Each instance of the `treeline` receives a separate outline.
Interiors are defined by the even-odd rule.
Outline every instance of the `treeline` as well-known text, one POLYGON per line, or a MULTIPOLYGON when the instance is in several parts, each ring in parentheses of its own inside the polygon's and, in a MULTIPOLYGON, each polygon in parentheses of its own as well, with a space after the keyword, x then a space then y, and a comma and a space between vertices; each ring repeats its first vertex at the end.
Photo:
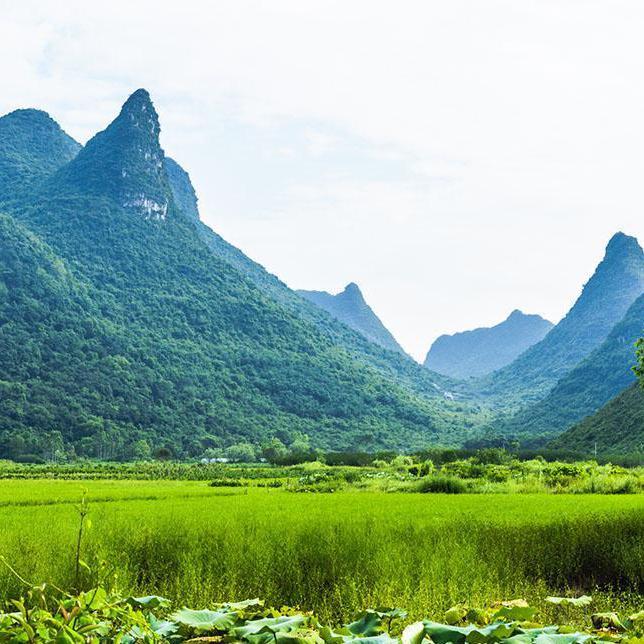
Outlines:
POLYGON ((287 444, 275 437, 261 444, 237 443, 225 448, 207 448, 200 459, 176 460, 167 447, 152 448, 147 441, 141 440, 131 445, 131 457, 119 459, 105 459, 79 455, 66 451, 60 436, 44 436, 49 443, 45 456, 30 454, 14 457, 10 455, 12 449, 22 450, 34 446, 25 443, 22 435, 16 435, 6 444, 0 445, 0 459, 4 459, 4 466, 0 468, 0 477, 13 468, 10 463, 28 467, 36 465, 62 472, 109 472, 118 473, 143 471, 159 472, 151 478, 203 478, 203 472, 212 470, 211 476, 220 476, 220 467, 243 476, 254 468, 275 470, 268 476, 279 476, 278 469, 314 463, 332 467, 379 468, 404 464, 406 468, 418 468, 428 463, 439 466, 466 461, 479 465, 505 465, 511 462, 541 461, 545 463, 577 463, 591 459, 599 465, 611 464, 628 468, 644 466, 644 453, 594 455, 570 450, 545 449, 465 448, 429 448, 408 454, 387 450, 374 452, 360 451, 328 452, 312 447, 308 436, 300 434, 287 444))

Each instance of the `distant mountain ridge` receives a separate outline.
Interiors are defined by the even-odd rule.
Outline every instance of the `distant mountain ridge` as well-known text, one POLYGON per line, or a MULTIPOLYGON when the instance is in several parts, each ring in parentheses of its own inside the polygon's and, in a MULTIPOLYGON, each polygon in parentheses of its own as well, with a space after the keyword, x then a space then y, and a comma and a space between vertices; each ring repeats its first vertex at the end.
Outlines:
POLYGON ((492 327, 484 327, 448 335, 443 335, 433 342, 423 365, 436 372, 449 376, 463 379, 486 375, 510 363, 524 351, 542 339, 554 325, 536 314, 527 314, 515 309, 504 321, 492 327))
POLYGON ((612 237, 607 246, 604 257, 589 280, 584 286, 580 295, 565 317, 539 342, 528 349, 510 364, 491 374, 480 378, 473 385, 482 395, 490 397, 500 406, 514 410, 544 398, 554 386, 560 380, 604 341, 612 330, 622 319, 631 305, 644 291, 644 253, 636 239, 619 232, 612 237))
POLYGON ((404 353, 402 348, 367 303, 358 285, 352 282, 347 285, 343 291, 334 295, 324 291, 297 290, 297 292, 302 296, 328 312, 337 319, 359 332, 369 340, 389 350, 404 353))

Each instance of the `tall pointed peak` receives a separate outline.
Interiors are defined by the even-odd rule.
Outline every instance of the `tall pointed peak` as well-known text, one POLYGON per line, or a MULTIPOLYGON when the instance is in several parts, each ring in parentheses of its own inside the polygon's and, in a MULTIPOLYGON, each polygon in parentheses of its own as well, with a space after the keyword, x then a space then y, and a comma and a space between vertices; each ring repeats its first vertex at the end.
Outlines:
POLYGON ((160 128, 158 116, 147 91, 140 88, 128 98, 115 120, 103 131, 94 136, 76 158, 63 173, 64 178, 83 191, 92 194, 111 197, 125 210, 141 215, 148 219, 162 220, 166 218, 171 197, 164 161, 164 154, 159 141, 160 128))
POLYGON ((354 282, 349 282, 346 286, 344 290, 344 293, 354 295, 362 295, 361 291, 358 285, 354 282))
POLYGON ((158 115, 153 105, 149 92, 144 89, 139 89, 132 93, 123 105, 120 113, 116 120, 123 119, 127 119, 129 126, 133 128, 141 128, 147 134, 158 140, 160 131, 160 127, 158 115))
POLYGON ((139 88, 131 94, 123 105, 123 111, 130 109, 140 109, 144 111, 149 110, 154 111, 150 94, 145 88, 139 88))
POLYGON ((634 277, 638 285, 636 289, 636 296, 644 289, 644 253, 637 239, 618 231, 608 242, 604 256, 582 292, 581 298, 589 287, 595 287, 598 282, 602 283, 607 280, 616 280, 612 287, 623 288, 623 282, 626 277, 634 277))
POLYGON ((611 237, 606 248, 606 257, 614 255, 628 254, 630 253, 641 254, 642 250, 637 239, 620 231, 611 237))
POLYGON ((350 282, 345 288, 342 292, 336 296, 343 300, 349 301, 353 304, 359 306, 366 306, 366 302, 362 293, 360 289, 356 283, 350 282))

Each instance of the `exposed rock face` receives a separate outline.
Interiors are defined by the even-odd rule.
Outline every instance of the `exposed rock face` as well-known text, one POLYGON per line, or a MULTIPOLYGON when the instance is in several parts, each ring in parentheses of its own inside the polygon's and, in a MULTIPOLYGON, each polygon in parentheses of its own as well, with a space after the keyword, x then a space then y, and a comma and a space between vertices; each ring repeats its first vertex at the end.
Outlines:
POLYGON ((66 182, 84 193, 115 198, 122 207, 147 219, 165 220, 168 214, 171 192, 167 178, 163 151, 159 142, 160 127, 158 117, 146 90, 139 89, 128 98, 116 119, 103 131, 94 136, 71 163, 60 171, 66 182))
POLYGON ((542 339, 552 327, 552 323, 538 315, 527 315, 515 309, 506 320, 490 328, 479 328, 450 335, 441 336, 432 344, 423 366, 442 374, 463 379, 488 374, 510 363, 524 351, 542 339))

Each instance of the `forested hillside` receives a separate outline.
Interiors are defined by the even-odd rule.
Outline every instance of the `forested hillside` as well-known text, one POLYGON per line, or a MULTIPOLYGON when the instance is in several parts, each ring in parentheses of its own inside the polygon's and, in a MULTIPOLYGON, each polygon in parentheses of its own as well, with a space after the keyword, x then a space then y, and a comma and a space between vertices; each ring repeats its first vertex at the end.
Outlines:
POLYGON ((480 379, 475 386, 482 394, 491 398, 497 406, 506 409, 517 409, 545 398, 554 385, 595 349, 603 343, 615 325, 620 322, 633 302, 644 292, 644 254, 636 239, 618 232, 608 243, 604 257, 573 306, 567 314, 541 341, 530 348, 509 365, 490 375, 480 379))
POLYGON ((256 283, 213 252, 195 226, 194 213, 184 213, 176 203, 186 203, 171 185, 172 174, 158 142, 159 122, 146 91, 139 90, 126 103, 117 119, 69 162, 19 200, 4 202, 12 217, 3 217, 1 251, 11 259, 3 269, 0 308, 0 343, 21 355, 5 355, 0 367, 3 390, 11 392, 0 401, 1 457, 50 451, 54 432, 60 449, 106 458, 131 456, 136 445, 163 446, 176 455, 199 455, 205 448, 243 441, 259 442, 275 435, 287 443, 306 433, 315 445, 340 449, 353 446, 407 448, 429 444, 457 444, 481 416, 464 404, 446 400, 430 373, 417 378, 407 359, 375 347, 321 311, 318 325, 259 289, 256 283))
POLYGON ((635 382, 594 414, 589 416, 549 443, 549 447, 556 449, 569 449, 576 452, 592 454, 597 450, 598 455, 627 454, 640 453, 644 451, 644 388, 635 382))
POLYGON ((559 434, 581 419, 593 413, 618 394, 630 386, 635 379, 632 368, 635 363, 635 343, 644 333, 644 293, 629 308, 623 320, 615 326, 603 343, 558 382, 545 399, 520 412, 504 426, 503 431, 528 440, 541 442, 545 439, 559 434))
POLYGON ((424 396, 456 396, 460 398, 472 397, 467 388, 457 381, 422 368, 402 351, 393 352, 367 339, 363 334, 348 326, 330 313, 289 288, 275 276, 270 273, 195 217, 199 217, 196 193, 188 175, 177 163, 166 157, 166 165, 171 188, 176 202, 181 202, 194 221, 197 233, 215 255, 230 264, 256 285, 265 294, 295 315, 312 324, 329 339, 343 347, 358 359, 376 367, 388 378, 392 378, 424 396))
POLYGON ((34 187, 39 181, 49 176, 56 170, 71 160, 79 151, 80 145, 65 133, 55 121, 45 112, 33 109, 20 109, 0 118, 0 201, 13 200, 34 187))

